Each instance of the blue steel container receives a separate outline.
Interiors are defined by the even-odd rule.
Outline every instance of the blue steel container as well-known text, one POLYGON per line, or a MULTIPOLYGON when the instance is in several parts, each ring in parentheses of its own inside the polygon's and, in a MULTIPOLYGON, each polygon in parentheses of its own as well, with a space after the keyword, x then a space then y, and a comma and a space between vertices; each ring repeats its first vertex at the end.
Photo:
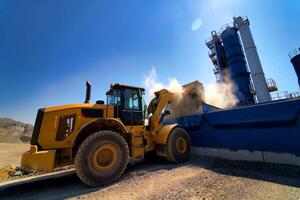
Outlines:
POLYGON ((205 104, 203 106, 204 113, 175 118, 171 118, 164 120, 164 124, 171 124, 176 123, 186 130, 190 136, 193 147, 224 149, 235 151, 240 150, 274 152, 295 154, 300 157, 300 147, 299 143, 300 139, 300 99, 294 100, 284 100, 252 105, 225 110, 221 110, 205 104))
POLYGON ((237 98, 240 104, 254 104, 254 98, 250 91, 250 76, 247 70, 244 54, 242 49, 237 31, 237 29, 233 27, 227 27, 221 34, 221 39, 222 39, 225 52, 227 66, 229 75, 234 84, 235 89, 234 94, 237 98))
POLYGON ((298 84, 300 87, 300 47, 291 58, 291 63, 292 63, 298 79, 298 84))

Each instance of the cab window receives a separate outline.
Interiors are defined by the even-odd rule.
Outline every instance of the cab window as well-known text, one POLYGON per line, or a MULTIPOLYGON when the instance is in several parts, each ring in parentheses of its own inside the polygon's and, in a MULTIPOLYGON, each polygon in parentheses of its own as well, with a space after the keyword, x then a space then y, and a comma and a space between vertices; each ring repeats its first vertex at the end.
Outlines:
POLYGON ((109 95, 108 98, 108 104, 115 105, 120 105, 121 103, 121 94, 120 90, 112 90, 109 95))
POLYGON ((132 90, 132 101, 133 109, 136 110, 140 110, 139 105, 139 95, 137 90, 132 90))
POLYGON ((131 110, 140 110, 139 99, 139 97, 138 90, 132 89, 125 89, 124 94, 124 109, 131 110))

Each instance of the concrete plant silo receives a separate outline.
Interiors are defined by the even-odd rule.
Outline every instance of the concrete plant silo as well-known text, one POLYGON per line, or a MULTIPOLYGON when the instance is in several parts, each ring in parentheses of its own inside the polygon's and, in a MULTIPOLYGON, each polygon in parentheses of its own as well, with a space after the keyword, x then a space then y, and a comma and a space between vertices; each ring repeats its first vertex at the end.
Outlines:
POLYGON ((234 93, 238 100, 240 105, 247 104, 251 104, 255 103, 254 98, 250 90, 250 76, 248 70, 247 72, 247 67, 239 37, 236 27, 228 27, 221 33, 221 38, 223 43, 226 59, 228 73, 229 77, 233 83, 235 88, 234 93))

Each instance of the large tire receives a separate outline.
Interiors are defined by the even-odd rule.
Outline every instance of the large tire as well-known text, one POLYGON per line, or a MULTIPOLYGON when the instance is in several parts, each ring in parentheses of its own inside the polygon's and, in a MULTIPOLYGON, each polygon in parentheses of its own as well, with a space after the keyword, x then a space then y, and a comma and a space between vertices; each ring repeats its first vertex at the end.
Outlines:
POLYGON ((173 129, 168 137, 168 138, 166 146, 167 154, 166 158, 168 161, 177 163, 186 161, 190 159, 191 143, 190 138, 186 131, 183 129, 178 127, 173 129))
POLYGON ((111 183, 119 179, 124 172, 127 166, 129 157, 129 152, 128 145, 124 138, 116 132, 106 130, 97 132, 86 138, 80 146, 76 154, 75 159, 75 166, 76 172, 78 176, 87 186, 94 187, 102 185, 111 183))

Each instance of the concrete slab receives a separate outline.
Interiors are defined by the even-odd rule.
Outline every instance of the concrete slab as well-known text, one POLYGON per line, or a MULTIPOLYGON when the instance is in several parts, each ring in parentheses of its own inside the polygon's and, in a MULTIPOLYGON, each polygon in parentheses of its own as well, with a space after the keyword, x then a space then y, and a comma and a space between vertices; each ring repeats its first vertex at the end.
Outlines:
POLYGON ((242 150, 232 151, 228 149, 207 148, 192 146, 192 154, 197 156, 207 156, 221 158, 230 160, 251 161, 256 161, 272 163, 283 164, 300 166, 300 157, 293 154, 285 153, 265 152, 259 151, 255 151, 251 152, 246 150, 242 150))
POLYGON ((298 156, 293 155, 295 154, 283 153, 265 152, 263 152, 264 157, 264 161, 266 162, 273 163, 277 163, 284 164, 295 165, 300 166, 300 157, 298 156))
POLYGON ((0 182, 0 191, 3 191, 8 189, 12 187, 19 186, 26 184, 31 184, 29 183, 37 182, 50 179, 54 179, 66 176, 71 175, 75 173, 75 169, 70 169, 62 171, 54 172, 40 175, 32 176, 21 178, 10 180, 4 182, 0 182))

